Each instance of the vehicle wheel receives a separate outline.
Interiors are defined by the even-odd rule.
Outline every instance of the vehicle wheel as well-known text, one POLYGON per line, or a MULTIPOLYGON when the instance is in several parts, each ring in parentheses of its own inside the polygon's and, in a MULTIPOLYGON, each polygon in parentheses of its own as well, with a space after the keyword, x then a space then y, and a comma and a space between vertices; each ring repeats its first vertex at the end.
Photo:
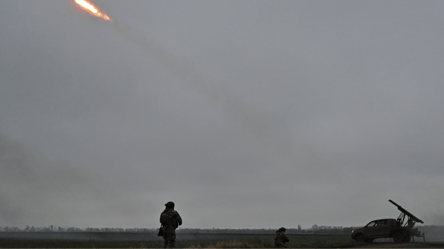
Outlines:
POLYGON ((394 234, 393 237, 394 242, 398 243, 402 243, 401 242, 403 238, 403 237, 402 233, 398 232, 394 234))
POLYGON ((401 241, 402 243, 406 243, 410 242, 411 238, 411 234, 407 231, 406 231, 401 241))
POLYGON ((355 237, 355 241, 360 242, 364 242, 365 240, 364 235, 362 234, 357 234, 355 237))

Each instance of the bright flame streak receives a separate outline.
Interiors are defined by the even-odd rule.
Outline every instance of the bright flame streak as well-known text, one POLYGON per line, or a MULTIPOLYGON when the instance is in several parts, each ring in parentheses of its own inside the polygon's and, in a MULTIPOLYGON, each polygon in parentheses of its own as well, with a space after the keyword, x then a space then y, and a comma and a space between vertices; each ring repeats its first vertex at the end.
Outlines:
POLYGON ((86 0, 75 0, 76 3, 91 14, 97 17, 103 18, 104 20, 111 21, 110 17, 109 17, 104 13, 100 12, 97 7, 96 7, 92 4, 86 0))

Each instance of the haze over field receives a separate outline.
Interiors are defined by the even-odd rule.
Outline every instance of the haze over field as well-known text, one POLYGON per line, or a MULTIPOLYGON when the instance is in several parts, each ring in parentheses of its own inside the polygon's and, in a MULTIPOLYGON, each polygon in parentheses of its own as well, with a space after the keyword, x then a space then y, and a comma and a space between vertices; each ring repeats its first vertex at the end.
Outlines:
POLYGON ((400 212, 387 199, 392 199, 430 225, 444 225, 444 97, 444 29, 444 1, 333 1, 193 0, 175 1, 111 0, 93 1, 115 21, 107 22, 82 12, 71 0, 2 0, 0 8, 0 226, 125 227, 157 227, 159 215, 167 201, 173 200, 187 227, 212 228, 237 228, 310 227, 314 224, 337 226, 360 226, 375 218, 396 218, 400 212))

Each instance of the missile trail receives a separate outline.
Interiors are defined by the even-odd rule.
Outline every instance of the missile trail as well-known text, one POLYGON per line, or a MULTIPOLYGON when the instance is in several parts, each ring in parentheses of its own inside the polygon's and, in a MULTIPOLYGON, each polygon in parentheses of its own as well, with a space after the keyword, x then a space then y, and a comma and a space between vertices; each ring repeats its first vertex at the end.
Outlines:
MULTIPOLYGON (((190 61, 183 60, 167 52, 166 50, 150 41, 143 35, 134 31, 128 24, 110 18, 97 7, 91 4, 92 7, 86 8, 82 8, 96 16, 105 20, 110 19, 106 23, 111 26, 114 30, 145 51, 147 55, 153 58, 170 72, 174 76, 193 87, 200 93, 223 108, 230 118, 238 124, 239 124, 241 129, 259 139, 263 144, 267 144, 275 148, 269 151, 274 159, 284 162, 286 164, 294 164, 293 145, 294 135, 288 132, 276 131, 273 127, 272 121, 265 112, 256 107, 249 105, 233 92, 228 89, 225 85, 217 84, 203 77, 190 61), (96 11, 100 14, 95 15, 96 11)), ((74 0, 77 2, 82 0, 74 0)))

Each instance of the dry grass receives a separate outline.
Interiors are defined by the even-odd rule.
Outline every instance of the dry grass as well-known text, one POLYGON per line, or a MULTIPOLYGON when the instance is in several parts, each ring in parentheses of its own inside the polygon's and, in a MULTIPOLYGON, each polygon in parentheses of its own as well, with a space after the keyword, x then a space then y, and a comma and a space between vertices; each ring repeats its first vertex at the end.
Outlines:
POLYGON ((264 245, 260 243, 238 242, 236 241, 220 241, 222 242, 218 242, 215 244, 210 244, 206 245, 203 247, 200 244, 194 245, 193 244, 186 248, 189 248, 187 249, 197 248, 265 248, 265 245, 264 245))

